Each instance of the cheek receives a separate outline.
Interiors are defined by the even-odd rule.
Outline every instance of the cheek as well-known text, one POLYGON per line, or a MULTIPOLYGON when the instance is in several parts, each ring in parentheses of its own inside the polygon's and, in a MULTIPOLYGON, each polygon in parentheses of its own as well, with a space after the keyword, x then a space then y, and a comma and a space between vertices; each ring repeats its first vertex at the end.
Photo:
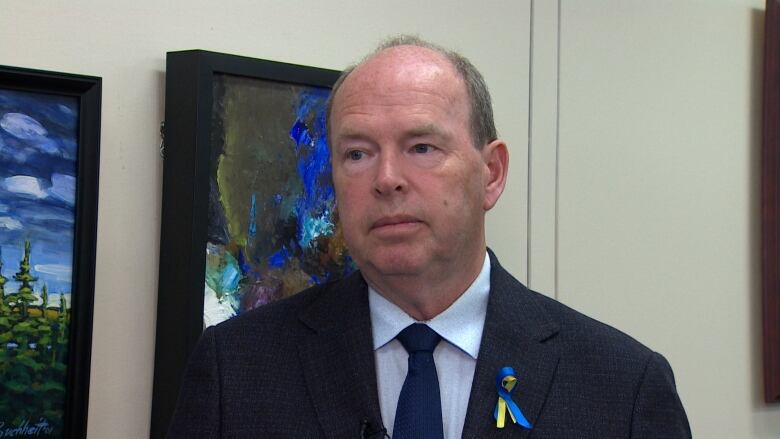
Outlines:
POLYGON ((344 242, 351 256, 358 262, 363 261, 366 248, 365 242, 367 238, 360 228, 356 219, 352 217, 349 217, 345 220, 341 219, 341 225, 344 242))
POLYGON ((360 206, 361 202, 354 190, 346 189, 336 190, 336 208, 338 213, 339 221, 345 229, 345 234, 355 228, 360 222, 360 215, 361 211, 360 206))
POLYGON ((479 169, 468 168, 466 169, 461 169, 449 176, 441 187, 442 201, 442 205, 449 210, 456 210, 461 212, 465 209, 481 209, 483 202, 483 179, 479 169))

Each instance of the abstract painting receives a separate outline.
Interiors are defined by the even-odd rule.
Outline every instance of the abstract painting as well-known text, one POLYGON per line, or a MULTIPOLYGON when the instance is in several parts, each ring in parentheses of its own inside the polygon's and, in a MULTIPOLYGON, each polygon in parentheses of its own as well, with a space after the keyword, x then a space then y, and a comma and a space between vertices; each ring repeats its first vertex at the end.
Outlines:
POLYGON ((307 287, 340 277, 352 269, 335 213, 335 198, 330 176, 329 150, 326 137, 325 110, 329 89, 295 85, 222 74, 215 77, 211 142, 211 163, 204 298, 204 325, 213 325, 242 312, 295 293, 307 287))
MULTIPOLYGON (((55 87, 57 93, 30 90, 23 88, 6 88, 0 85, 0 437, 79 437, 65 413, 72 413, 72 367, 83 368, 83 364, 74 366, 78 359, 72 343, 73 337, 87 335, 74 333, 74 305, 77 300, 91 304, 91 289, 80 290, 74 282, 79 265, 73 260, 77 250, 77 204, 86 201, 78 198, 79 173, 85 166, 80 153, 82 128, 81 95, 55 87)), ((19 71, 0 69, 0 77, 5 83, 18 85, 19 71)), ((39 77, 30 71, 27 82, 30 86, 39 77)), ((41 85, 52 84, 44 80, 41 85)))
POLYGON ((167 53, 165 110, 162 227, 160 242, 160 268, 151 437, 163 437, 175 406, 185 364, 204 328, 293 294, 309 286, 335 279, 353 270, 353 264, 346 250, 337 216, 331 177, 325 115, 330 88, 339 75, 338 71, 197 50, 167 53))

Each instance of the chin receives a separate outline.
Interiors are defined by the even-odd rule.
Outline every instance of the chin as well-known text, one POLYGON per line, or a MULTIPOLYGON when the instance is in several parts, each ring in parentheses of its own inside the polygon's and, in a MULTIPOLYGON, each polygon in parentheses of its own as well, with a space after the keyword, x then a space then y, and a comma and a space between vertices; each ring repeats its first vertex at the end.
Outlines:
POLYGON ((378 253, 368 258, 369 265, 373 266, 375 271, 383 275, 413 275, 421 273, 428 264, 429 259, 422 255, 407 251, 400 252, 398 251, 387 250, 378 253))

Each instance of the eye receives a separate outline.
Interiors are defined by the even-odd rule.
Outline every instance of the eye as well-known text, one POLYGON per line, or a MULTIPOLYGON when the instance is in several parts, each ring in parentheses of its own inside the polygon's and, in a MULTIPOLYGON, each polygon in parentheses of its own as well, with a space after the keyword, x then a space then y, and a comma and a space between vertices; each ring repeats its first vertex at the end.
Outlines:
POLYGON ((364 154, 364 152, 359 150, 351 150, 347 152, 347 156, 349 160, 356 161, 357 161, 363 158, 364 154))
POLYGON ((430 152, 433 150, 433 146, 428 144, 415 144, 412 151, 418 154, 425 154, 430 152))

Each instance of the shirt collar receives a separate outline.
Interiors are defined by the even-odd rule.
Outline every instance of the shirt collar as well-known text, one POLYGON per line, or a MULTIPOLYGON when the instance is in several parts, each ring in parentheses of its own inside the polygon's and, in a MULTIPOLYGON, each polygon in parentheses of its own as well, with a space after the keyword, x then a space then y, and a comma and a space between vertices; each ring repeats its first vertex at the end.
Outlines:
MULTIPOLYGON (((490 258, 486 253, 481 271, 466 291, 449 307, 431 320, 424 322, 446 340, 476 359, 479 350, 487 308, 490 285, 490 258)), ((369 285, 369 303, 373 337, 373 346, 375 351, 393 340, 400 331, 416 321, 396 305, 385 298, 369 285)))

